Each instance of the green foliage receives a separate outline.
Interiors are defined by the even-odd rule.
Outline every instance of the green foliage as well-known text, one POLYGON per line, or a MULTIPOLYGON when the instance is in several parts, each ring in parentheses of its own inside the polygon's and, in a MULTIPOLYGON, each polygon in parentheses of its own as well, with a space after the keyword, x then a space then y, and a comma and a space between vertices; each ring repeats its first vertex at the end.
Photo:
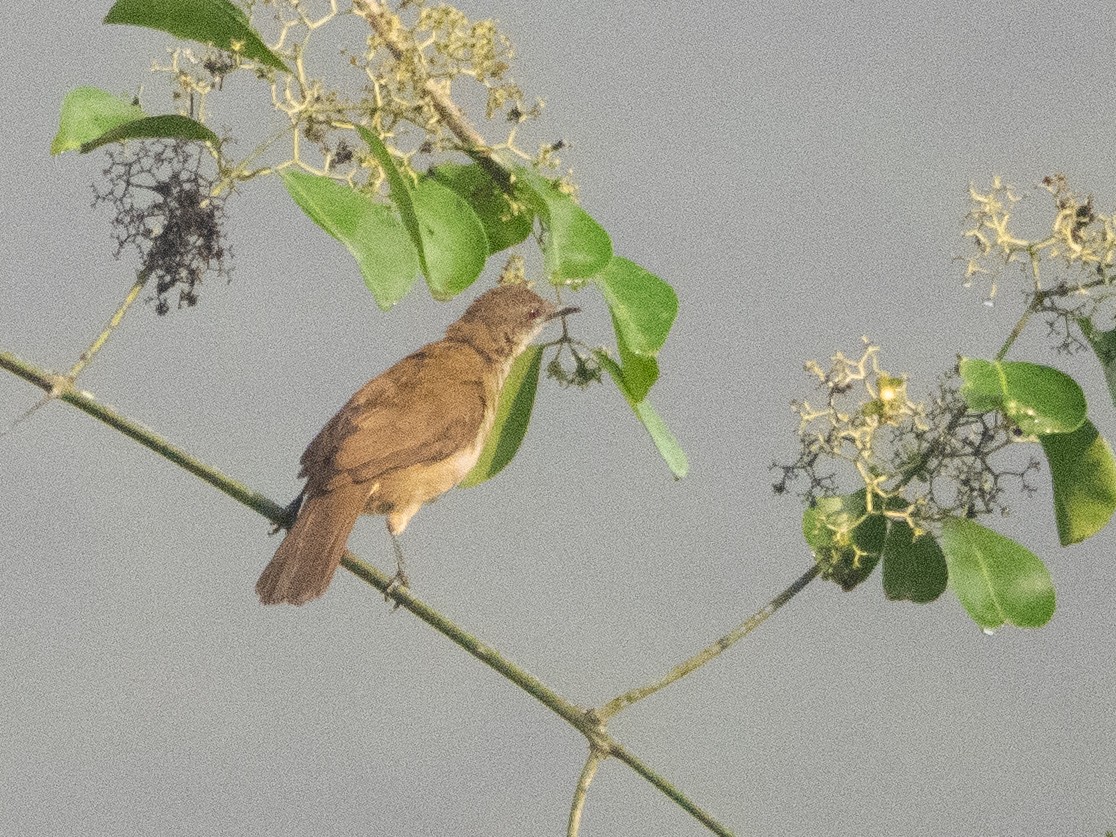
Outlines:
POLYGON ((501 393, 492 431, 486 441, 477 463, 460 484, 464 487, 475 486, 495 476, 510 462, 518 450, 526 433, 532 410, 540 372, 543 351, 541 346, 531 346, 518 357, 510 370, 501 393))
POLYGON ((388 180, 391 199, 397 210, 417 252, 420 266, 433 296, 440 300, 449 300, 471 285, 483 269, 489 252, 486 234, 482 223, 465 199, 452 190, 431 179, 424 179, 415 188, 396 165, 383 141, 373 132, 358 125, 357 131, 368 145, 388 180))
POLYGON ((803 535, 822 568, 822 577, 836 581, 846 592, 852 590, 868 577, 879 561, 884 547, 887 530, 887 520, 879 509, 868 510, 866 490, 862 489, 847 495, 822 497, 803 512, 803 535))
POLYGON ((888 599, 924 603, 936 600, 946 588, 948 581, 948 571, 945 559, 935 538, 928 533, 923 533, 915 537, 914 531, 905 521, 896 520, 890 522, 883 548, 883 588, 888 599))
MULTIPOLYGON (((964 384, 962 394, 971 408, 978 411, 1002 410, 1024 433, 1037 435, 1051 468, 1056 523, 1062 545, 1076 543, 1093 535, 1106 525, 1116 507, 1116 466, 1110 446, 1086 417, 1086 400, 1081 387, 1069 376, 1052 368, 1030 363, 965 359, 959 365, 964 384)), ((1096 349, 1107 376, 1111 370, 1113 342, 1110 334, 1093 331, 1087 320, 1078 322, 1096 349)))
POLYGON ((1048 622, 1055 610, 1055 593, 1049 573, 1041 561, 1022 545, 969 519, 953 518, 943 524, 941 548, 949 569, 949 581, 962 604, 976 622, 985 630, 995 630, 1005 623, 1028 628, 1040 627, 1048 622))
POLYGON ((267 47, 249 23, 243 11, 229 0, 117 0, 103 20, 108 24, 128 24, 161 30, 180 38, 208 44, 239 55, 280 71, 291 72, 285 63, 267 47))
POLYGON ((218 137, 209 129, 197 121, 181 115, 168 114, 136 120, 119 125, 107 131, 96 138, 81 145, 81 153, 85 153, 112 142, 133 139, 163 138, 205 142, 216 148, 220 142, 218 137))
POLYGON ((605 298, 612 314, 618 341, 622 340, 631 352, 640 355, 655 356, 666 340, 678 310, 678 298, 672 287, 663 280, 629 260, 616 255, 593 280, 605 298))
MULTIPOLYGON (((959 406, 951 404, 948 388, 939 399, 937 418, 906 398, 906 381, 877 369, 871 346, 857 362, 837 354, 830 372, 809 364, 826 388, 830 399, 826 410, 799 405, 803 417, 829 417, 829 433, 808 435, 809 474, 819 454, 848 457, 865 479, 866 488, 839 496, 821 496, 803 514, 803 533, 826 576, 848 591, 864 581, 883 557, 883 587, 889 599, 931 602, 950 584, 973 619, 988 631, 1005 623, 1036 628, 1048 622, 1054 610, 1054 590, 1043 562, 1017 543, 969 519, 991 508, 976 501, 998 493, 998 481, 1009 474, 1021 478, 1025 473, 992 468, 988 458, 1017 441, 1040 441, 1051 469, 1055 518, 1063 546, 1095 535, 1116 513, 1116 463, 1110 446, 1086 417, 1086 399, 1080 386, 1068 374, 1034 363, 964 359, 958 364, 962 383, 959 406), (943 512, 940 498, 935 493, 912 500, 905 493, 914 480, 938 479, 935 462, 951 466, 954 478, 968 487, 967 517, 943 512), (838 400, 849 396, 858 382, 865 386, 866 403, 860 410, 850 409, 838 400), (859 456, 862 451, 899 450, 898 466, 890 476, 884 458, 859 456), (889 427, 898 428, 889 446, 880 445, 879 430, 889 427), (928 530, 940 525, 942 532, 938 541, 928 530)), ((1103 363, 1110 364, 1108 336, 1091 334, 1103 363)))
POLYGON ((1079 317, 1076 321, 1086 339, 1094 350, 1101 364, 1113 403, 1116 404, 1116 329, 1106 331, 1097 329, 1089 318, 1079 317))
POLYGON ((632 261, 617 256, 593 279, 612 311, 617 340, 623 339, 626 346, 638 355, 655 355, 663 346, 679 309, 679 298, 672 287, 649 271, 645 270, 632 261))
POLYGON ((625 379, 623 370, 602 348, 594 352, 595 359, 608 373, 650 435, 657 449, 677 480, 683 478, 688 471, 689 466, 687 457, 675 438, 661 418, 646 398, 635 398, 625 379))
POLYGON ((677 313, 678 301, 674 290, 663 280, 629 260, 615 255, 605 269, 592 279, 608 303, 615 334, 626 392, 634 402, 641 402, 658 379, 659 367, 655 357, 666 339, 677 313))
POLYGON ((616 334, 622 375, 625 391, 630 400, 637 402, 644 400, 659 376, 659 366, 655 357, 636 353, 629 348, 616 315, 612 314, 613 327, 616 334))
POLYGON ((430 169, 423 178, 430 178, 455 191, 468 203, 483 225, 490 254, 495 254, 522 242, 532 233, 534 215, 523 207, 513 208, 503 191, 493 179, 478 163, 468 164, 443 164, 430 169))
POLYGON ((1081 387, 1068 375, 1050 367, 1026 362, 962 359, 959 368, 964 384, 960 394, 975 412, 1003 411, 1025 434, 1069 433, 1081 425, 1086 416, 1086 401, 1081 387))
POLYGON ((413 205, 419 221, 420 247, 420 262, 432 295, 438 300, 448 300, 465 290, 474 282, 484 268, 488 255, 488 243, 483 225, 466 201, 457 193, 433 180, 426 179, 420 182, 412 194, 413 205))
POLYGON ((548 278, 552 283, 561 284, 573 280, 590 278, 605 270, 613 256, 611 240, 606 231, 567 194, 560 190, 557 184, 530 169, 519 167, 514 169, 517 185, 517 195, 531 206, 540 219, 544 233, 543 250, 548 278))
POLYGON ((417 250, 421 250, 421 238, 418 219, 411 196, 412 186, 397 166, 389 150, 381 138, 376 133, 358 125, 355 130, 368 146, 387 181, 391 200, 394 204, 417 250))
POLYGON ((66 95, 62 104, 59 129, 51 144, 50 153, 56 155, 71 150, 85 150, 85 146, 112 130, 126 124, 147 118, 147 114, 136 104, 131 104, 103 90, 88 86, 73 88, 66 95))
POLYGON ((63 102, 59 128, 50 149, 52 155, 75 149, 84 154, 112 142, 134 139, 164 138, 206 142, 216 148, 220 140, 210 129, 190 118, 174 114, 147 116, 138 105, 130 104, 107 92, 93 87, 78 87, 68 93, 63 102))
POLYGON ((1110 444, 1100 435, 1091 421, 1086 420, 1072 433, 1042 435, 1040 440, 1051 470, 1055 516, 1060 541, 1063 546, 1082 541, 1094 535, 1107 524, 1116 508, 1116 464, 1110 444))
POLYGON ((407 294, 419 269, 418 258, 407 232, 398 218, 390 209, 368 196, 332 179, 296 171, 283 173, 283 180, 288 192, 297 205, 324 230, 343 244, 356 259, 365 282, 379 306, 386 311, 407 294))

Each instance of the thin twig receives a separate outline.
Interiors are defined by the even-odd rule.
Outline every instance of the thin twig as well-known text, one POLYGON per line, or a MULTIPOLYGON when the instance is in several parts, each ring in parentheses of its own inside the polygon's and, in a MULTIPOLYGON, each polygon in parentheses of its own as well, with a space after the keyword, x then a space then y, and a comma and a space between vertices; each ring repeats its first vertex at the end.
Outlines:
POLYGON ((691 672, 715 658, 754 630, 803 589, 819 574, 821 567, 816 561, 811 567, 781 593, 732 631, 675 667, 664 677, 658 681, 629 691, 614 698, 592 713, 601 721, 606 722, 620 710, 669 686, 691 672))
POLYGON ((580 830, 581 819, 587 797, 588 789, 600 766, 607 757, 607 753, 590 744, 590 751, 577 783, 573 797, 567 830, 567 837, 578 837, 580 830))
MULTIPOLYGON (((462 142, 462 150, 484 168, 491 177, 504 188, 508 188, 510 181, 509 173, 496 157, 489 145, 450 96, 448 92, 448 83, 428 78, 423 85, 423 91, 432 106, 447 127, 462 142)), ((354 0, 354 10, 364 17, 397 60, 402 58, 414 47, 398 33, 402 30, 397 17, 393 14, 378 0, 354 0)))
POLYGON ((77 361, 64 377, 73 382, 100 350, 118 327, 127 312, 138 297, 148 280, 149 274, 146 268, 138 273, 135 281, 119 307, 110 319, 106 327, 101 333, 79 357, 77 361))
POLYGON ((101 333, 81 354, 76 362, 66 374, 55 376, 53 384, 44 396, 15 419, 0 434, 0 440, 14 431, 16 427, 49 402, 59 397, 62 391, 73 386, 78 376, 112 335, 146 283, 148 276, 147 271, 141 271, 121 304, 110 319, 106 327, 101 333))

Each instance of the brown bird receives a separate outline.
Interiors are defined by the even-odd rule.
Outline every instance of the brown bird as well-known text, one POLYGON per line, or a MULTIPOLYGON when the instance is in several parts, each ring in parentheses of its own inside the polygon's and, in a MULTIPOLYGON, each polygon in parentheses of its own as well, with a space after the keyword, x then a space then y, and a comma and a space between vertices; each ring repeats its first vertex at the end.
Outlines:
POLYGON ((444 338, 421 348, 364 385, 319 432, 301 458, 300 475, 308 480, 293 504, 298 517, 255 586, 261 602, 301 604, 323 595, 345 552, 349 535, 361 513, 386 515, 397 561, 396 581, 407 584, 398 538, 419 508, 458 484, 476 463, 493 424, 498 398, 511 364, 548 321, 579 310, 558 307, 520 284, 498 286, 481 294, 447 330, 444 338))

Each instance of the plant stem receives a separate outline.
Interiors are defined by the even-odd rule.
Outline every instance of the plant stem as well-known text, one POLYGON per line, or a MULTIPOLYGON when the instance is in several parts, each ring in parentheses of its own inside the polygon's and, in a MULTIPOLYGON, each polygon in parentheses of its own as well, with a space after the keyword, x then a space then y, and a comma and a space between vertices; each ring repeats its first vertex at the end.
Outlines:
MULTIPOLYGON (((423 83, 423 91, 445 125, 461 142, 463 151, 486 170, 489 175, 505 189, 510 187, 509 171, 497 160, 486 140, 473 126, 460 108, 449 95, 448 84, 429 78, 423 83)), ((365 18, 396 59, 403 59, 413 47, 399 32, 403 29, 398 19, 378 0, 354 0, 354 9, 365 18)))
POLYGON ((588 789, 600 765, 607 757, 607 753, 603 752, 594 746, 590 745, 590 751, 577 784, 573 797, 567 829, 567 837, 577 837, 580 831, 581 819, 587 797, 588 789))
POLYGON ((819 574, 821 566, 815 563, 797 579, 775 598, 729 633, 673 668, 665 677, 651 684, 631 690, 612 699, 592 713, 604 723, 622 709, 663 689, 715 658, 754 630, 803 589, 819 574))
MULTIPOLYGON (((123 318, 137 298, 139 294, 148 281, 149 275, 146 270, 141 270, 118 309, 111 317, 106 327, 81 355, 64 377, 72 383, 96 355, 119 326, 123 318)), ((51 395, 56 397, 58 393, 52 391, 51 395)))
POLYGON ((15 419, 0 433, 0 437, 5 436, 34 413, 52 400, 58 398, 65 389, 72 388, 78 376, 97 354, 114 332, 148 280, 147 271, 140 271, 128 293, 101 333, 81 354, 75 363, 65 375, 57 375, 44 396, 15 419))
MULTIPOLYGON (((57 398, 76 407, 181 467, 278 524, 284 520, 284 509, 263 495, 249 489, 159 436, 149 429, 96 400, 90 393, 78 390, 71 385, 62 389, 57 398)), ((48 392, 57 385, 60 376, 39 368, 5 351, 0 351, 0 366, 48 392)))
POLYGON ((995 356, 995 361, 1001 361, 1028 324, 1031 318, 1040 308, 1046 296, 1041 291, 1037 291, 1021 316, 1014 326, 995 356))

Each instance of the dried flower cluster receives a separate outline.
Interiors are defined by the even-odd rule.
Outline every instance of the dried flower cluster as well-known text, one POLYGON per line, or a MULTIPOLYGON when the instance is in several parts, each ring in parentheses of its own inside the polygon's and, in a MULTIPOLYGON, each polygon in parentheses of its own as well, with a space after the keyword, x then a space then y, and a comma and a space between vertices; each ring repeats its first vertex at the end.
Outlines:
MULTIPOLYGON (((972 516, 994 512, 1006 513, 1005 492, 1012 487, 1028 492, 1034 490, 1026 478, 1039 466, 1031 457, 1022 468, 1005 467, 996 455, 1018 440, 1010 425, 997 414, 971 414, 958 392, 954 375, 946 377, 929 403, 914 402, 908 396, 906 378, 890 374, 879 366, 879 347, 866 342, 862 354, 853 360, 838 352, 827 367, 812 361, 805 368, 817 380, 825 401, 817 406, 805 400, 792 405, 799 418, 799 455, 792 464, 771 466, 782 474, 773 489, 782 494, 800 477, 807 482, 802 494, 811 504, 821 497, 865 490, 865 516, 877 514, 907 523, 917 534, 949 516, 972 516)), ((850 530, 862 521, 847 520, 850 530)))
POLYGON ((114 211, 113 226, 118 258, 126 249, 134 248, 140 256, 140 270, 155 284, 156 313, 163 315, 171 309, 170 293, 177 291, 177 307, 191 307, 198 302, 198 287, 206 273, 225 274, 228 250, 224 242, 224 197, 214 194, 215 175, 207 172, 213 162, 197 145, 180 141, 151 140, 109 150, 109 165, 103 170, 104 181, 95 187, 94 205, 106 202, 114 211))
POLYGON ((988 298, 993 300, 997 291, 997 281, 1006 266, 1019 262, 1029 273, 1036 291, 1060 287, 1065 294, 1088 291, 1099 283, 1107 286, 1109 272, 1116 260, 1116 216, 1097 213, 1092 196, 1078 194, 1071 190, 1064 176, 1059 174, 1044 178, 1041 188, 1053 201, 1053 213, 1047 227, 1037 236, 1024 235, 1017 229, 1031 219, 1017 219, 1017 208, 1024 199, 1011 185, 996 176, 985 193, 970 185, 971 208, 965 219, 970 223, 964 234, 974 251, 966 258, 965 282, 970 284, 975 276, 987 275, 991 282, 988 298), (1055 281, 1043 283, 1040 268, 1044 262, 1058 271, 1055 281))

